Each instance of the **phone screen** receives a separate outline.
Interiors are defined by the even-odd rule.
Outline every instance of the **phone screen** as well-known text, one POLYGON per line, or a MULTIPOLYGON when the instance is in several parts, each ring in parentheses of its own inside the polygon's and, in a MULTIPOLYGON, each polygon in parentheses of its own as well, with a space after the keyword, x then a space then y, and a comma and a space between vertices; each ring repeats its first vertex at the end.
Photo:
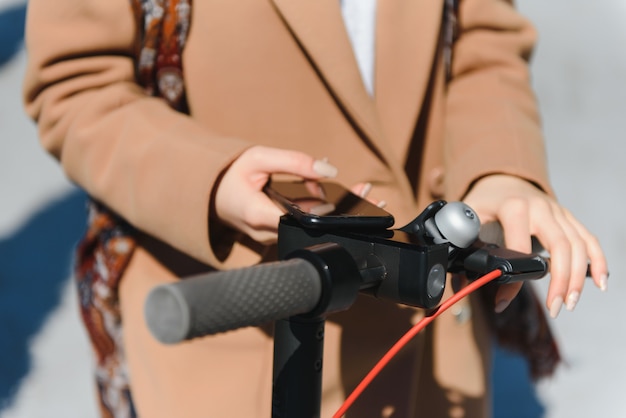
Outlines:
POLYGON ((271 181, 265 187, 265 192, 276 202, 304 226, 316 228, 348 228, 371 229, 385 229, 390 227, 395 223, 392 215, 368 201, 356 195, 337 183, 331 182, 303 181, 271 181))

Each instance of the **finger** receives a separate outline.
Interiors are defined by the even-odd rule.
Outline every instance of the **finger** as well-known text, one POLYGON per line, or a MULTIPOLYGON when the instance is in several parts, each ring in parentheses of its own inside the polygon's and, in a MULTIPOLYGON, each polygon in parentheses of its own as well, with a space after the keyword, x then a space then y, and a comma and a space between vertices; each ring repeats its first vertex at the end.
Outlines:
POLYGON ((350 188, 351 192, 362 198, 366 198, 372 188, 372 184, 368 182, 360 182, 350 188))
POLYGON ((351 192, 357 195, 380 208, 384 208, 387 204, 386 201, 373 198, 368 198, 367 196, 371 190, 372 187, 371 183, 359 183, 352 187, 351 192))
POLYGON ((324 189, 320 183, 316 180, 308 180, 303 182, 306 189, 310 196, 323 200, 326 199, 326 194, 324 189))
POLYGON ((569 241, 571 251, 570 270, 570 274, 568 286, 564 299, 567 310, 572 311, 575 307, 580 297, 585 281, 587 270, 587 253, 586 244, 576 227, 567 218, 560 207, 555 210, 555 218, 565 233, 569 241))
POLYGON ((496 313, 501 313, 509 306, 511 302, 519 292, 521 290, 523 283, 521 282, 516 282, 514 283, 509 283, 500 285, 496 293, 495 302, 495 307, 494 309, 496 313))
POLYGON ((506 247, 512 250, 524 253, 530 253, 532 248, 530 224, 531 224, 529 202, 525 199, 520 199, 514 198, 506 201, 499 210, 498 217, 503 229, 506 247))
POLYGON ((324 159, 317 160, 308 154, 297 151, 259 146, 248 149, 238 160, 242 163, 244 163, 258 172, 271 173, 293 174, 305 178, 313 179, 324 178, 331 178, 337 176, 337 168, 324 159))
POLYGON ((546 303, 548 309, 551 317, 556 318, 560 311, 563 304, 569 287, 572 265, 572 247, 568 235, 556 218, 555 210, 549 202, 544 200, 538 200, 533 203, 531 219, 533 220, 531 231, 537 237, 551 257, 550 268, 550 283, 546 303))
MULTIPOLYGON (((503 229, 505 240, 505 246, 510 249, 525 253, 530 253, 531 249, 529 204, 525 199, 508 199, 502 206, 498 214, 498 217, 503 229)), ((502 312, 510 303, 520 290, 522 286, 521 282, 507 284, 500 286, 496 294, 495 307, 496 312, 502 312)))
POLYGON ((599 240, 584 227, 566 208, 564 211, 565 216, 574 226, 584 241, 586 245, 587 254, 589 258, 591 275, 597 287, 606 292, 609 271, 606 258, 600 245, 599 240))

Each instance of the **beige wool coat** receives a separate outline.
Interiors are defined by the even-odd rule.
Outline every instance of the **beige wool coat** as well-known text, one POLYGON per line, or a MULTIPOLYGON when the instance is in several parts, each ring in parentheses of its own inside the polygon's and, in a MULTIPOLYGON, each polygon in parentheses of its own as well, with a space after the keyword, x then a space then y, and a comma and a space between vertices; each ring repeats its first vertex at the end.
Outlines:
MULTIPOLYGON (((142 314, 145 296, 152 287, 201 270, 231 268, 259 262, 268 251, 209 222, 212 191, 221 172, 245 149, 255 144, 305 151, 317 158, 327 157, 339 170, 337 181, 348 186, 360 182, 372 182, 372 196, 386 201, 398 227, 413 219, 432 199, 460 200, 477 179, 495 172, 521 176, 549 191, 544 149, 536 103, 530 87, 527 60, 536 38, 534 28, 504 0, 462 0, 459 18, 460 32, 454 49, 451 81, 446 83, 440 45, 443 0, 379 0, 376 25, 375 91, 372 98, 365 89, 342 20, 339 0, 194 0, 190 35, 182 58, 190 116, 174 112, 160 99, 148 97, 134 81, 134 42, 136 31, 129 0, 29 0, 26 40, 29 62, 24 82, 24 106, 38 125, 42 146, 58 160, 70 179, 123 216, 144 234, 123 277, 120 291, 126 353, 134 400, 140 417, 265 417, 270 415, 272 340, 263 329, 249 328, 173 346, 160 345, 148 332, 142 314)), ((489 410, 488 392, 489 342, 480 307, 468 300, 462 304, 473 313, 467 322, 447 313, 393 361, 352 408, 355 417, 406 417, 485 416, 489 410)), ((327 325, 322 416, 329 417, 375 362, 418 318, 421 312, 363 296, 350 311, 331 316, 327 325)))

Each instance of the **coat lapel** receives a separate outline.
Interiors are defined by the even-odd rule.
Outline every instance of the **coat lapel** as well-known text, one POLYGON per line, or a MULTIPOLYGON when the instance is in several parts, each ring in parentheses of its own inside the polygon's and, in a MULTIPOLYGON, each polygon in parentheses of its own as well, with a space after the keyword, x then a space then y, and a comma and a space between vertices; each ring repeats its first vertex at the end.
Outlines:
POLYGON ((395 155, 404 155, 412 135, 428 84, 439 33, 443 10, 443 0, 399 0, 395 1, 379 0, 377 14, 377 31, 375 85, 376 99, 380 120, 386 136, 393 143, 395 155))
POLYGON ((352 48, 341 16, 340 0, 272 0, 289 28, 337 101, 365 137, 381 156, 385 156, 386 152, 381 139, 382 133, 374 101, 364 87, 352 48))
POLYGON ((413 131, 428 83, 443 11, 443 0, 378 0, 375 54, 375 98, 370 97, 363 85, 357 63, 341 15, 340 0, 272 0, 283 19, 338 102, 360 131, 370 147, 383 159, 393 172, 404 192, 412 194, 410 185, 403 170, 405 153, 413 131))

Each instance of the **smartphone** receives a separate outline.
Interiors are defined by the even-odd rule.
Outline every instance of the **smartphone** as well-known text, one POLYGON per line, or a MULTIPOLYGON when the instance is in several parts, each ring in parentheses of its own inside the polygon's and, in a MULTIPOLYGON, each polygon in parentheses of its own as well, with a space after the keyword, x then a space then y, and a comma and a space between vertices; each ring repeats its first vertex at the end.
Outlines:
POLYGON ((392 227, 395 221, 392 215, 374 204, 356 195, 337 183, 325 181, 278 181, 270 180, 263 189, 267 195, 305 227, 322 229, 343 228, 368 230, 375 229, 386 229, 392 227))

